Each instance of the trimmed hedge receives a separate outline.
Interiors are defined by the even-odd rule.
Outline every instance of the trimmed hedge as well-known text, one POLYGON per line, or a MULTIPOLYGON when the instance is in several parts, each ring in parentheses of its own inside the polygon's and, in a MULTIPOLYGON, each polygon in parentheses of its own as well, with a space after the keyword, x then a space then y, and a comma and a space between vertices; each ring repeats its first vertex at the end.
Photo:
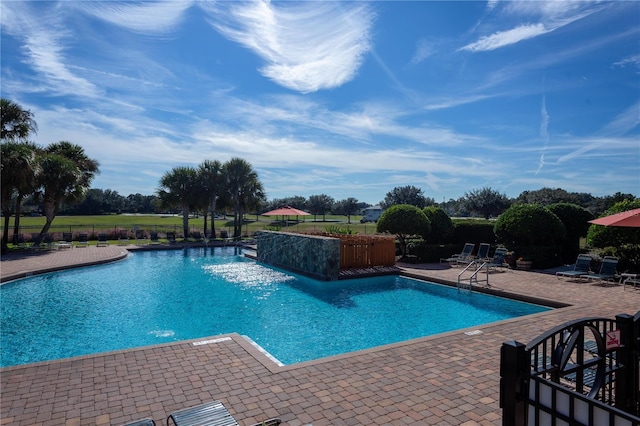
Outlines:
POLYGON ((463 244, 469 242, 477 244, 482 243, 488 243, 494 246, 496 239, 494 232, 494 223, 484 220, 454 220, 454 231, 451 243, 463 244))

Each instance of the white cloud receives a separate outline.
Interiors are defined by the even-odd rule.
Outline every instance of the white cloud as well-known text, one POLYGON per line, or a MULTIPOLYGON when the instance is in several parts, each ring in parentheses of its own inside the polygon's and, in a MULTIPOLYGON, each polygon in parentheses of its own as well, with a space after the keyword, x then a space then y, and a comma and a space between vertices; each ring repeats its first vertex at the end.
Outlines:
POLYGON ((613 65, 617 67, 621 67, 622 68, 628 66, 635 66, 636 68, 640 68, 640 55, 632 55, 614 63, 613 65))
POLYGON ((224 2, 219 4, 200 3, 208 13, 211 25, 226 37, 243 45, 265 60, 267 64, 259 70, 264 76, 285 87, 304 93, 338 87, 354 78, 370 46, 370 31, 374 17, 367 3, 306 2, 293 4, 285 2, 276 5, 265 1, 245 3, 224 2))
MULTIPOLYGON (((514 17, 527 22, 510 29, 496 31, 489 35, 485 35, 476 41, 468 44, 457 50, 475 52, 490 51, 511 45, 549 33, 598 11, 604 7, 595 2, 589 1, 510 1, 499 3, 503 6, 500 14, 509 16, 508 22, 512 21, 514 17)), ((497 9, 498 3, 491 0, 488 4, 489 10, 497 9)))
POLYGON ((484 36, 477 41, 469 44, 459 49, 474 52, 495 50, 499 48, 517 43, 521 41, 536 37, 543 34, 553 31, 553 29, 547 29, 543 24, 537 23, 539 24, 527 24, 505 31, 501 31, 488 36, 484 36))
POLYGON ((31 66, 39 75, 37 84, 32 91, 44 91, 60 95, 77 94, 85 96, 95 96, 100 92, 91 82, 73 73, 67 65, 68 61, 65 56, 66 44, 73 37, 65 28, 56 8, 39 7, 36 12, 28 2, 10 2, 11 8, 4 2, 2 8, 3 22, 3 30, 14 37, 23 40, 24 46, 25 62, 31 66))
POLYGON ((433 46, 425 39, 420 39, 417 44, 416 50, 413 55, 410 61, 410 64, 415 65, 423 61, 431 56, 434 52, 433 46))
POLYGON ((165 1, 155 2, 151 1, 135 4, 114 1, 106 2, 74 2, 69 4, 96 18, 133 31, 144 33, 164 33, 174 30, 180 25, 185 12, 193 3, 187 0, 179 1, 165 1))
POLYGON ((640 126, 640 102, 631 106, 617 116, 603 128, 602 133, 606 135, 619 136, 624 135, 640 126))

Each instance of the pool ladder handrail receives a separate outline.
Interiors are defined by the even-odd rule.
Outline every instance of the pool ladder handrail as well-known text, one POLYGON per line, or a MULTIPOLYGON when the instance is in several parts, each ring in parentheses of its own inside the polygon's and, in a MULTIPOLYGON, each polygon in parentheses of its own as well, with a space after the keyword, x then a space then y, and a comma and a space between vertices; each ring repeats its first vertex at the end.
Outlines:
POLYGON ((458 274, 457 285, 459 291, 461 287, 465 287, 471 292, 474 281, 477 286, 483 281, 487 287, 490 287, 489 280, 489 267, 484 268, 487 264, 487 262, 481 262, 475 260, 471 262, 458 274), (473 266, 478 264, 481 265, 474 269, 473 268, 473 272, 468 278, 464 278, 464 283, 462 277, 466 271, 470 270, 473 266), (485 279, 481 280, 478 279, 478 274, 482 271, 483 267, 485 270, 485 279), (465 283, 468 279, 468 285, 465 283))

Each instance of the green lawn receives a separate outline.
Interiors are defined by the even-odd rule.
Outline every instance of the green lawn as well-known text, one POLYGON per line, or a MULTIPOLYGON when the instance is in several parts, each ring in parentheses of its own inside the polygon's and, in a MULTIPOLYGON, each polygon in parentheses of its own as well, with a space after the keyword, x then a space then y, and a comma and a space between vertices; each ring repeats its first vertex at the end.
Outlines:
MULTIPOLYGON (((50 233, 72 232, 76 234, 80 232, 87 232, 91 234, 103 232, 116 234, 118 230, 131 230, 156 231, 161 233, 172 231, 182 235, 182 217, 177 215, 124 215, 66 216, 57 216, 53 222, 50 233)), ((375 224, 371 223, 363 224, 359 222, 361 216, 351 216, 351 224, 347 223, 347 218, 343 216, 326 216, 327 222, 322 222, 322 217, 318 216, 318 222, 314 221, 313 216, 308 216, 296 223, 295 220, 289 220, 287 226, 283 226, 281 221, 277 221, 274 217, 258 216, 253 215, 246 218, 243 234, 251 235, 257 231, 266 229, 301 232, 308 231, 324 232, 331 228, 349 229, 352 233, 363 234, 376 234, 375 224)), ((39 232, 45 224, 45 217, 21 217, 20 222, 20 232, 28 238, 31 233, 39 232)), ((215 219, 215 227, 217 232, 223 229, 230 233, 233 226, 233 218, 228 216, 227 219, 215 219)), ((203 232, 204 225, 202 216, 189 219, 190 232, 195 231, 203 232)), ((13 230, 14 217, 10 221, 10 230, 13 230)), ((211 218, 208 217, 208 229, 211 230, 211 218)))

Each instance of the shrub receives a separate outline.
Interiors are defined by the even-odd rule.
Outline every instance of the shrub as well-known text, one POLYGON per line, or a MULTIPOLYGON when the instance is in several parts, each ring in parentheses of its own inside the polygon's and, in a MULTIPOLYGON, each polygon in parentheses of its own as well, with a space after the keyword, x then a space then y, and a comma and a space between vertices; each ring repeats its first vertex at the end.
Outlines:
POLYGON ((569 203, 556 203, 546 207, 557 216, 562 222, 565 228, 566 234, 564 241, 561 244, 561 255, 564 263, 573 263, 580 251, 580 238, 586 236, 590 225, 588 221, 594 218, 589 211, 578 205, 569 203))
POLYGON ((329 234, 340 235, 350 235, 354 233, 351 229, 342 227, 335 225, 330 225, 325 227, 325 231, 329 234))
POLYGON ((454 234, 451 242, 459 244, 461 249, 463 243, 470 242, 478 244, 484 242, 492 244, 495 242, 496 238, 494 232, 494 222, 482 219, 462 219, 454 221, 454 234))
POLYGON ((431 225, 431 231, 429 235, 429 242, 438 244, 451 241, 454 231, 454 226, 452 220, 442 208, 434 206, 428 206, 423 209, 423 213, 429 218, 431 225))
POLYGON ((377 225, 377 231, 381 233, 388 232, 397 236, 401 250, 402 256, 406 256, 407 252, 407 239, 412 236, 420 236, 425 237, 429 234, 431 227, 430 221, 424 213, 417 207, 406 204, 398 204, 390 207, 384 211, 378 220, 377 225))
POLYGON ((554 266, 561 261, 558 252, 566 234, 565 228, 561 220, 553 213, 541 205, 518 204, 512 206, 503 213, 497 220, 494 227, 494 231, 498 242, 504 244, 509 250, 515 250, 517 256, 534 261, 535 268, 554 266), (544 259, 540 258, 544 252, 544 259), (539 247, 545 247, 541 251, 539 247))

